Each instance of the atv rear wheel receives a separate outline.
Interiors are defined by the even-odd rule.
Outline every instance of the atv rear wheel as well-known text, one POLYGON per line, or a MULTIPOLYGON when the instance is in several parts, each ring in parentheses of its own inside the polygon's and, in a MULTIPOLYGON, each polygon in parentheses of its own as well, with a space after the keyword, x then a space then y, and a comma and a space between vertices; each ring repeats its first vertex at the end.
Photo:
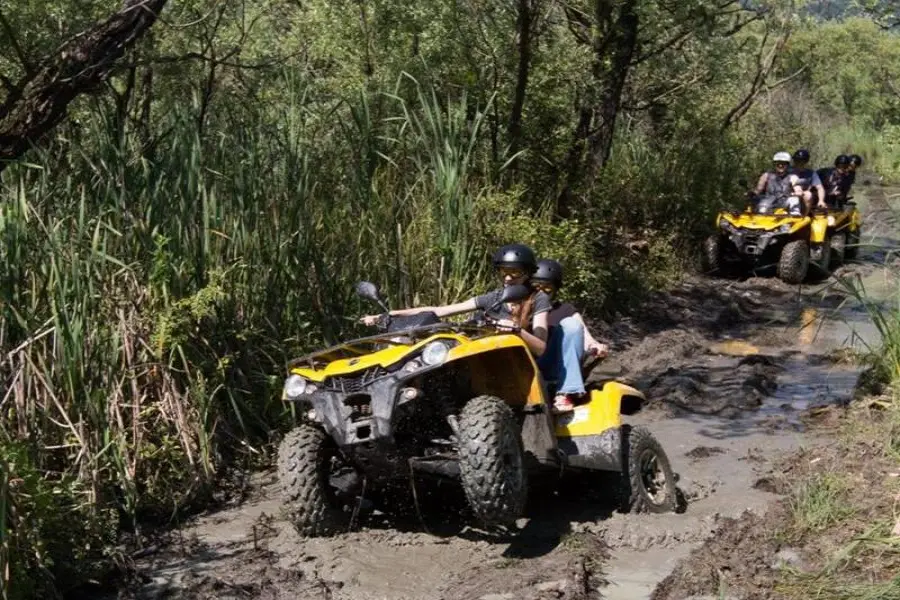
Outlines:
POLYGON ((626 485, 627 497, 622 507, 624 511, 660 513, 676 511, 677 505, 676 479, 666 454, 659 443, 647 429, 642 427, 631 427, 626 425, 622 427, 623 465, 623 475, 627 478, 626 485))
POLYGON ((330 436, 320 429, 308 424, 301 424, 286 435, 279 446, 278 465, 278 474, 287 516, 300 535, 312 537, 326 535, 345 529, 349 525, 350 514, 344 510, 344 503, 332 481, 336 466, 341 462, 337 446, 330 436))
POLYGON ((524 462, 524 453, 519 429, 513 412, 501 399, 490 396, 479 396, 468 401, 461 412, 458 423, 459 437, 459 463, 462 486, 469 503, 478 518, 489 525, 509 526, 523 514, 527 498, 527 477, 524 462))
POLYGON ((701 266, 704 273, 716 273, 721 272, 724 264, 723 255, 723 245, 721 235, 716 234, 708 237, 704 240, 701 261, 701 266))
POLYGON ((778 275, 785 283, 794 284, 802 283, 806 276, 808 271, 810 258, 809 253, 809 244, 804 240, 794 240, 786 244, 782 250, 778 265, 778 275))
POLYGON ((831 236, 831 258, 832 264, 835 268, 841 266, 844 262, 846 251, 847 237, 845 233, 841 232, 842 233, 836 233, 831 236))

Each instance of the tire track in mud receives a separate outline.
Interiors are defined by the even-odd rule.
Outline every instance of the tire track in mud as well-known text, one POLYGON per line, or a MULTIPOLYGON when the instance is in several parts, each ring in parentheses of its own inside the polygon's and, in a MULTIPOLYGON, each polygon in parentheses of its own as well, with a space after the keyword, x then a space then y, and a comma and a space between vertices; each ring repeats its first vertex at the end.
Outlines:
MULTIPOLYGON (((327 538, 302 539, 280 518, 280 502, 272 472, 255 476, 249 501, 197 518, 171 535, 156 554, 137 560, 133 582, 118 594, 120 598, 280 598, 462 600, 644 598, 672 569, 676 561, 710 536, 724 517, 736 517, 747 509, 761 513, 774 497, 767 478, 779 458, 799 445, 804 427, 803 410, 813 404, 847 401, 858 372, 835 351, 843 339, 831 325, 816 327, 808 315, 839 307, 845 298, 825 284, 796 288, 767 277, 739 281, 689 277, 669 291, 651 296, 633 316, 592 327, 612 347, 612 355, 591 377, 614 376, 647 392, 649 409, 628 421, 648 426, 662 444, 680 477, 678 485, 687 506, 681 514, 629 515, 614 512, 607 479, 596 476, 565 478, 556 490, 536 490, 519 531, 507 537, 490 536, 474 527, 460 491, 444 487, 423 496, 423 523, 410 506, 402 518, 363 514, 357 530, 327 538)), ((864 273, 868 267, 844 267, 845 274, 864 273)))

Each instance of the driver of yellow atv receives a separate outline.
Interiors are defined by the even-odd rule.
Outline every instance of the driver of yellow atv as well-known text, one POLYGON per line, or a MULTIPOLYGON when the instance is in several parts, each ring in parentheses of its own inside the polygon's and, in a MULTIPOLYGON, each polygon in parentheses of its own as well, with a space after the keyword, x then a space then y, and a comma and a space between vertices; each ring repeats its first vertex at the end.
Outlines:
MULTIPOLYGON (((534 356, 539 357, 545 352, 548 335, 548 314, 551 308, 551 299, 547 294, 536 289, 530 296, 521 302, 502 304, 492 316, 501 329, 519 335, 528 346, 534 356)), ((493 265, 504 286, 526 284, 537 268, 536 257, 531 248, 523 244, 510 244, 501 247, 493 254, 493 265)), ((413 315, 423 312, 432 311, 439 318, 487 309, 495 305, 502 293, 502 289, 497 289, 455 304, 394 310, 389 313, 393 316, 413 315)), ((380 315, 366 315, 359 320, 370 327, 379 321, 380 315)))
POLYGON ((794 193, 794 188, 800 184, 800 178, 790 172, 791 155, 787 152, 782 151, 776 153, 773 157, 774 170, 765 172, 760 177, 754 191, 757 197, 757 210, 762 213, 771 212, 776 208, 784 208, 788 210, 789 214, 798 216, 802 215, 801 200, 794 193))

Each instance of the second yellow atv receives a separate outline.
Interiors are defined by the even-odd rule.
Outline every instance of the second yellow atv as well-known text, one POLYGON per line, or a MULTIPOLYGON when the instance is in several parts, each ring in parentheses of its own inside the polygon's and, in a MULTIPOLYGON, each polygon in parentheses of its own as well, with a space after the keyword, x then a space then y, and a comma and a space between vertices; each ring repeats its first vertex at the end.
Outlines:
POLYGON ((819 273, 828 273, 830 268, 832 249, 828 220, 818 220, 811 216, 791 215, 782 207, 760 213, 752 203, 742 212, 720 212, 716 219, 717 232, 705 239, 702 257, 702 265, 705 272, 725 271, 734 265, 744 269, 759 270, 775 266, 779 278, 789 284, 798 284, 804 281, 809 273, 811 263, 818 267, 819 273))
MULTIPOLYGON (((646 399, 637 389, 611 380, 590 387, 589 402, 558 418, 549 411, 553 390, 547 388, 527 346, 520 336, 499 331, 487 315, 469 323, 442 322, 431 312, 408 317, 391 317, 375 285, 362 281, 356 292, 383 307, 382 333, 343 344, 290 362, 282 397, 295 406, 299 424, 280 442, 278 472, 289 519, 302 535, 324 535, 346 528, 365 491, 409 478, 411 470, 459 480, 474 514, 489 526, 509 526, 523 514, 531 478, 571 469, 620 473, 626 510, 659 512, 676 509, 675 477, 665 452, 647 429, 623 425, 621 415, 640 411, 646 399), (340 484, 349 478, 364 482, 348 489, 340 484)), ((522 300, 532 292, 524 286, 508 286, 498 303, 522 300)))

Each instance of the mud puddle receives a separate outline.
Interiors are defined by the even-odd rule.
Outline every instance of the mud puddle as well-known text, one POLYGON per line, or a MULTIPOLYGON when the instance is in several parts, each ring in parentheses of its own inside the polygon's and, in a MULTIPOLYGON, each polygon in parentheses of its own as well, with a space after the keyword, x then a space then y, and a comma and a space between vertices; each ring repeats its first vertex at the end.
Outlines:
MULTIPOLYGON (((361 515, 358 530, 324 539, 300 539, 282 519, 273 473, 260 474, 252 486, 254 497, 240 505, 198 518, 172 534, 169 543, 135 563, 137 577, 120 598, 257 598, 475 600, 610 598, 646 598, 677 562, 709 537, 724 517, 737 517, 746 510, 762 514, 775 497, 770 476, 780 457, 807 442, 802 412, 817 405, 847 402, 860 372, 846 357, 848 346, 862 349, 876 338, 865 311, 830 281, 797 289, 767 277, 734 282, 690 277, 672 290, 650 299, 638 314, 611 324, 596 324, 597 335, 610 342, 614 354, 594 373, 632 383, 647 393, 651 407, 629 422, 648 426, 667 450, 686 504, 681 514, 629 515, 614 512, 606 484, 596 477, 567 480, 556 490, 540 490, 515 536, 494 538, 475 528, 457 491, 441 489, 425 502, 422 522, 411 508, 402 522, 376 514, 361 515)), ((867 250, 870 265, 844 267, 840 273, 873 283, 881 276, 877 262, 891 259, 867 250)), ((865 242, 881 243, 888 235, 875 230, 865 242)))

